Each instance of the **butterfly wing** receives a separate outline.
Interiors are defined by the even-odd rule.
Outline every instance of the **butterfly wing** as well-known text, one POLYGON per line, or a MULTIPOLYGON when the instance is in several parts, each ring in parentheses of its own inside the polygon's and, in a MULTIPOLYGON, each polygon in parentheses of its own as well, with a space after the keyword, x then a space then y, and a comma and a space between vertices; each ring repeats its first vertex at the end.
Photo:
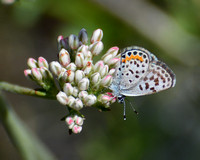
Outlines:
POLYGON ((119 92, 123 95, 128 96, 138 96, 152 94, 175 86, 176 80, 175 74, 173 72, 166 64, 160 61, 151 61, 148 69, 143 78, 134 86, 128 89, 124 89, 119 92))
POLYGON ((121 54, 121 64, 119 68, 118 69, 118 77, 120 77, 120 90, 127 89, 131 88, 133 86, 139 82, 144 75, 146 75, 146 73, 149 67, 149 65, 156 57, 151 54, 150 52, 143 48, 134 46, 132 47, 128 47, 123 50, 121 54))

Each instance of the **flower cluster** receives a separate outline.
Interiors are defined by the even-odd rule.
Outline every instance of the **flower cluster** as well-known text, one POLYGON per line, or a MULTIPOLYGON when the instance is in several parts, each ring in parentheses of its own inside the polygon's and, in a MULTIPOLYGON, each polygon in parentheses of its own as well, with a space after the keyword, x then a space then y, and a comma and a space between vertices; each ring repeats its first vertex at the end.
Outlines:
POLYGON ((28 61, 28 65, 30 69, 24 71, 25 75, 35 81, 46 90, 52 93, 56 90, 57 92, 56 99, 63 105, 67 106, 69 111, 69 115, 65 119, 67 123, 69 128, 73 133, 77 133, 81 132, 83 123, 84 117, 79 111, 84 107, 92 106, 96 107, 100 110, 107 110, 111 104, 115 102, 116 98, 110 93, 106 91, 108 87, 112 82, 112 77, 115 72, 115 66, 119 63, 120 59, 118 54, 119 48, 115 47, 110 48, 102 57, 101 59, 95 63, 93 61, 93 57, 98 55, 102 52, 103 48, 102 38, 103 36, 103 32, 100 28, 94 31, 90 40, 90 44, 88 44, 88 36, 86 30, 82 29, 78 36, 74 35, 70 35, 69 37, 63 38, 63 36, 58 36, 59 61, 53 61, 48 65, 47 61, 43 58, 39 57, 37 62, 35 59, 31 58, 28 61), (60 91, 57 91, 55 88, 53 77, 51 73, 53 73, 57 78, 60 87, 60 91))

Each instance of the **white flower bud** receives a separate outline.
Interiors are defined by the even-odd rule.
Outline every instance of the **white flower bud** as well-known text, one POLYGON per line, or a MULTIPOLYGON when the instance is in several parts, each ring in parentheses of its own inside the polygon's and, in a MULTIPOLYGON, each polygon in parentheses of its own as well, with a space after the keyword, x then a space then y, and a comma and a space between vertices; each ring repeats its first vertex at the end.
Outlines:
POLYGON ((73 94, 72 95, 76 97, 78 96, 78 92, 79 92, 78 88, 74 87, 73 92, 73 94))
POLYGON ((48 63, 46 59, 42 57, 39 57, 38 60, 38 66, 40 67, 44 67, 48 69, 49 67, 48 63))
POLYGON ((91 38, 90 42, 93 43, 97 41, 101 41, 103 37, 103 31, 100 29, 98 29, 94 31, 91 38))
POLYGON ((75 102, 75 98, 73 96, 69 96, 68 99, 68 103, 66 103, 70 106, 69 107, 73 108, 74 102, 75 102))
POLYGON ((37 65, 37 61, 35 59, 31 58, 29 58, 27 62, 27 64, 30 69, 35 68, 39 67, 37 65))
POLYGON ((73 71, 69 70, 65 71, 67 72, 67 81, 69 82, 73 82, 74 81, 75 73, 73 71))
POLYGON ((94 84, 98 84, 101 79, 100 73, 99 72, 95 72, 95 73, 91 75, 91 83, 94 84))
POLYGON ((105 63, 107 64, 112 58, 113 57, 112 54, 109 54, 102 59, 104 62, 105 63))
POLYGON ((97 55, 101 53, 103 49, 103 43, 101 41, 97 41, 99 42, 96 42, 90 45, 89 48, 92 54, 96 56, 97 55))
POLYGON ((108 65, 105 65, 102 70, 99 70, 99 72, 102 78, 103 77, 106 75, 107 75, 109 69, 108 65))
POLYGON ((74 125, 72 129, 72 132, 76 134, 81 132, 82 130, 82 126, 74 125))
POLYGON ((82 81, 83 77, 85 77, 85 75, 83 71, 81 70, 77 70, 75 73, 75 83, 77 83, 78 84, 81 79, 82 81))
POLYGON ((114 58, 117 54, 119 50, 119 48, 117 47, 113 47, 111 48, 106 52, 107 53, 102 56, 102 60, 106 58, 105 57, 109 56, 107 55, 112 55, 112 58, 114 58))
POLYGON ((34 80, 41 81, 42 81, 42 75, 39 69, 40 68, 32 68, 31 70, 32 76, 36 79, 34 80))
POLYGON ((110 85, 112 81, 112 76, 110 75, 108 75, 103 78, 102 79, 100 83, 100 85, 106 87, 110 85))
POLYGON ((88 36, 86 30, 84 28, 80 30, 79 35, 78 37, 80 41, 84 44, 86 44, 88 40, 88 36))
POLYGON ((92 63, 89 61, 88 61, 84 70, 85 75, 89 75, 89 74, 92 70, 92 63))
POLYGON ((70 63, 66 68, 68 70, 74 71, 75 72, 77 67, 76 66, 74 63, 70 63))
POLYGON ((88 94, 88 92, 86 91, 82 91, 78 93, 80 94, 77 96, 81 99, 84 99, 88 94))
POLYGON ((69 83, 65 83, 63 87, 63 91, 65 92, 67 96, 69 96, 73 94, 73 88, 71 84, 69 83))
POLYGON ((68 51, 63 48, 63 49, 60 50, 59 55, 59 60, 61 64, 63 67, 67 67, 67 66, 70 62, 70 56, 68 52, 68 51))
POLYGON ((78 48, 79 44, 79 40, 77 36, 72 34, 69 36, 69 45, 72 50, 73 48, 73 50, 78 48))
POLYGON ((80 82, 79 80, 78 86, 79 90, 84 91, 82 90, 87 90, 89 86, 89 79, 87 78, 83 78, 80 82))
POLYGON ((93 68, 94 68, 94 71, 97 72, 98 72, 102 70, 104 66, 104 62, 103 61, 100 61, 96 62, 96 63, 93 68))
POLYGON ((83 99, 85 104, 85 106, 91 106, 96 103, 97 99, 95 95, 89 95, 87 96, 83 99))
POLYGON ((52 61, 50 64, 50 68, 54 75, 60 76, 59 75, 62 69, 62 67, 59 62, 55 61, 52 61))
POLYGON ((112 64, 115 68, 118 64, 119 62, 120 64, 120 58, 114 58, 107 62, 107 63, 110 67, 112 64))
POLYGON ((82 126, 84 121, 84 118, 83 118, 79 116, 75 115, 73 119, 74 119, 74 121, 77 125, 82 126))
POLYGON ((88 52, 88 46, 86 45, 82 45, 78 48, 77 52, 82 52, 85 57, 86 52, 88 52))
POLYGON ((66 105, 68 104, 68 98, 66 94, 64 92, 60 91, 56 96, 57 99, 61 104, 66 105))
POLYGON ((111 69, 110 69, 108 74, 110 75, 114 75, 115 71, 115 69, 113 68, 111 69))
POLYGON ((83 104, 81 100, 78 98, 75 99, 75 100, 72 108, 76 110, 79 110, 83 108, 83 104))
POLYGON ((78 52, 75 58, 75 63, 77 67, 83 67, 84 65, 84 57, 83 53, 79 52, 78 52))

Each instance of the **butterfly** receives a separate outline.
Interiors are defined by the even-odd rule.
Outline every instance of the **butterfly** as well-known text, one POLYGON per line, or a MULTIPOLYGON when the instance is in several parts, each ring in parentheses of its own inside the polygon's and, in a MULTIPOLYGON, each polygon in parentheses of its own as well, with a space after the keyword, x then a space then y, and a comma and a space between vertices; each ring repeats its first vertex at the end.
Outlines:
MULTIPOLYGON (((176 82, 176 77, 172 70, 163 62, 157 59, 157 57, 153 54, 147 50, 143 48, 135 46, 125 48, 121 51, 121 55, 120 62, 116 68, 115 74, 114 74, 112 83, 109 87, 113 94, 117 99, 119 103, 124 103, 124 119, 126 119, 125 112, 125 102, 124 100, 126 96, 140 96, 152 94, 162 91, 175 86, 176 82)), ((134 111, 137 113, 135 110, 134 111)))

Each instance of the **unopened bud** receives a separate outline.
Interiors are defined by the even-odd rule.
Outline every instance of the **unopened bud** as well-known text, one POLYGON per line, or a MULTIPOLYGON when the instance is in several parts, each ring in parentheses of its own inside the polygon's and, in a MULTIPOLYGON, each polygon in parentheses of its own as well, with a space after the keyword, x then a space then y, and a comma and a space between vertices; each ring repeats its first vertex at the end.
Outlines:
POLYGON ((104 62, 103 61, 100 61, 96 62, 96 63, 93 68, 94 68, 94 71, 97 72, 98 72, 102 70, 104 66, 104 62))
POLYGON ((108 74, 110 75, 114 75, 115 71, 115 69, 113 68, 111 69, 110 69, 108 74))
POLYGON ((67 66, 70 62, 70 56, 68 52, 68 51, 63 48, 63 50, 62 48, 60 52, 59 53, 59 60, 61 64, 63 67, 67 67, 67 66))
POLYGON ((79 90, 83 91, 81 90, 87 90, 89 86, 89 79, 87 78, 83 78, 80 82, 79 80, 78 86, 79 90))
POLYGON ((73 96, 69 96, 68 99, 68 103, 69 107, 73 108, 74 102, 75 102, 75 98, 73 96))
POLYGON ((79 44, 79 40, 77 36, 72 34, 69 36, 69 45, 72 50, 73 48, 73 50, 78 48, 79 44))
POLYGON ((109 49, 105 54, 105 55, 102 56, 102 60, 106 58, 105 57, 109 56, 107 55, 112 55, 112 58, 114 58, 117 54, 119 50, 119 48, 117 47, 113 47, 109 49))
POLYGON ((91 83, 94 84, 98 84, 101 79, 100 73, 99 72, 95 72, 95 73, 91 75, 91 83))
POLYGON ((105 65, 102 70, 99 70, 99 72, 102 78, 103 77, 106 75, 107 75, 109 69, 108 65, 105 65))
POLYGON ((71 84, 69 83, 65 83, 63 87, 63 91, 65 92, 67 96, 69 96, 73 94, 73 88, 71 84))
POLYGON ((64 92, 60 91, 56 96, 57 100, 62 104, 65 105, 67 105, 68 101, 68 97, 67 96, 64 92))
POLYGON ((86 44, 88 41, 88 36, 87 31, 83 28, 82 28, 79 33, 78 37, 81 42, 83 43, 81 44, 86 44))
POLYGON ((78 98, 76 98, 73 105, 73 109, 77 110, 81 110, 79 109, 83 108, 83 104, 81 100, 78 98))
POLYGON ((82 91, 78 93, 80 94, 77 96, 81 99, 84 99, 87 95, 88 97, 88 92, 86 91, 82 91))
POLYGON ((42 81, 42 75, 39 69, 40 68, 32 68, 31 70, 32 76, 36 79, 34 80, 41 81, 42 81))
POLYGON ((35 68, 39 67, 37 65, 37 61, 35 59, 31 58, 29 58, 27 62, 27 64, 30 69, 35 68))
POLYGON ((68 70, 74 71, 75 72, 77 67, 76 66, 74 63, 70 63, 66 68, 68 70))
POLYGON ((106 63, 110 66, 116 67, 118 64, 119 62, 120 64, 120 58, 114 58, 112 59, 106 63))
POLYGON ((78 52, 75 58, 75 63, 77 67, 83 67, 84 65, 84 57, 83 53, 79 52, 78 52))
POLYGON ((82 130, 82 126, 74 125, 72 129, 72 132, 76 134, 81 132, 82 130))
POLYGON ((85 77, 85 75, 83 71, 81 70, 77 70, 75 73, 75 83, 77 83, 78 84, 81 79, 82 81, 83 77, 85 77))
POLYGON ((75 73, 73 71, 69 70, 65 71, 67 72, 67 81, 69 82, 73 82, 74 81, 75 73))
POLYGON ((54 75, 60 76, 59 75, 62 69, 62 67, 59 62, 55 61, 54 61, 50 63, 50 68, 54 75))
POLYGON ((89 74, 92 70, 92 63, 89 61, 88 61, 84 70, 85 75, 89 75, 89 74))
POLYGON ((72 96, 73 95, 75 97, 79 96, 78 95, 78 91, 79 92, 78 88, 74 87, 73 90, 72 96))
POLYGON ((38 66, 40 67, 44 67, 48 69, 49 67, 48 63, 46 59, 42 57, 39 57, 38 60, 38 66))
POLYGON ((28 77, 32 79, 31 70, 32 69, 28 69, 24 70, 24 74, 28 79, 28 77))
POLYGON ((97 41, 101 41, 103 37, 103 31, 100 29, 98 29, 93 32, 90 42, 91 40, 91 43, 93 43, 97 41))
POLYGON ((74 119, 74 121, 77 125, 82 126, 84 121, 84 118, 80 117, 76 115, 75 115, 73 119, 74 119))
POLYGON ((96 56, 96 55, 100 54, 103 49, 103 43, 100 41, 98 41, 96 42, 92 44, 91 44, 89 48, 92 54, 96 56))
POLYGON ((97 99, 95 95, 89 95, 84 98, 84 102, 86 106, 91 106, 96 103, 97 99))
POLYGON ((105 76, 102 80, 101 79, 100 85, 106 87, 110 85, 112 81, 112 76, 110 75, 105 76))

